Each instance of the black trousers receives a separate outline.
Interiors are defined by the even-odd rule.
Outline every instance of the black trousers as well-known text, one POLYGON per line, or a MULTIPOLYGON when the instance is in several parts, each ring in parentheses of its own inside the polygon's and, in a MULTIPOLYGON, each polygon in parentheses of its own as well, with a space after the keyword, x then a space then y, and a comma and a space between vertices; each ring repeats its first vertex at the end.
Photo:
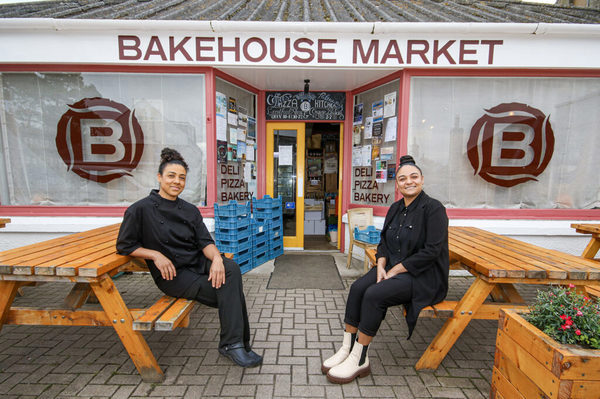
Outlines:
POLYGON ((176 278, 191 284, 181 293, 174 294, 164 292, 168 295, 195 300, 205 305, 218 309, 221 330, 219 347, 231 344, 243 342, 249 350, 250 331, 241 273, 238 264, 231 259, 223 258, 225 269, 225 284, 218 289, 212 288, 212 282, 208 280, 208 270, 210 261, 205 268, 188 268, 178 269, 176 278))
POLYGON ((344 323, 357 327, 360 332, 371 337, 375 336, 385 316, 388 307, 408 303, 412 297, 412 276, 408 273, 399 274, 391 278, 377 283, 377 268, 373 267, 370 271, 361 277, 352 284, 347 300, 344 323))

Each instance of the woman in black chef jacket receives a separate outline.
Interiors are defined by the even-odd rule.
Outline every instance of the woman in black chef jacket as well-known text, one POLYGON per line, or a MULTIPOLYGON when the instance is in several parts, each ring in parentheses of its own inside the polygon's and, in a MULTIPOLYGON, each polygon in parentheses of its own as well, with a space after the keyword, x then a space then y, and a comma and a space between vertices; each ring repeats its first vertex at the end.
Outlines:
POLYGON ((183 158, 177 151, 165 147, 161 153, 161 160, 157 175, 159 190, 153 189, 148 196, 134 203, 126 210, 117 241, 117 251, 121 254, 145 259, 154 280, 159 289, 169 296, 192 299, 209 306, 218 308, 221 330, 219 352, 243 367, 253 367, 262 363, 262 357, 251 350, 249 325, 240 269, 234 261, 222 257, 205 225, 197 207, 179 198, 185 186, 188 167, 183 158))
POLYGON ((388 306, 405 305, 409 339, 412 333, 421 309, 440 302, 446 297, 448 286, 449 264, 448 241, 448 220, 445 208, 440 202, 428 196, 423 190, 424 178, 422 172, 410 155, 401 156, 396 176, 396 185, 403 197, 389 208, 381 233, 381 239, 377 249, 377 265, 352 284, 347 301, 345 316, 345 330, 341 349, 322 363, 322 370, 331 382, 342 384, 353 381, 357 376, 364 377, 370 373, 370 368, 367 349, 385 316, 388 306))

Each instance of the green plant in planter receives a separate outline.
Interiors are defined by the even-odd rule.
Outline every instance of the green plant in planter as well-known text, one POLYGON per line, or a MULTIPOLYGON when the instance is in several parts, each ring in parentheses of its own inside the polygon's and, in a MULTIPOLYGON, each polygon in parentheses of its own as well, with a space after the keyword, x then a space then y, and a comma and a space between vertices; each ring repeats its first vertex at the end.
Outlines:
POLYGON ((561 343, 579 345, 585 348, 600 349, 600 303, 576 292, 572 284, 567 288, 553 285, 548 291, 538 291, 535 303, 529 307, 530 313, 523 316, 526 320, 552 338, 561 343))

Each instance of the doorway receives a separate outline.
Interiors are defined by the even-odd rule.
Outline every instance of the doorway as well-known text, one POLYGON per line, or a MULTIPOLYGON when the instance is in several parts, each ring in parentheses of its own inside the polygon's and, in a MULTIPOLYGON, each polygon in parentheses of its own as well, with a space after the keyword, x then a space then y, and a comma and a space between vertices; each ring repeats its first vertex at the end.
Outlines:
POLYGON ((339 249, 339 243, 341 196, 340 183, 343 141, 343 123, 336 123, 273 122, 267 124, 267 154, 266 193, 274 197, 281 196, 283 208, 283 237, 285 250, 310 250, 319 251, 339 249))

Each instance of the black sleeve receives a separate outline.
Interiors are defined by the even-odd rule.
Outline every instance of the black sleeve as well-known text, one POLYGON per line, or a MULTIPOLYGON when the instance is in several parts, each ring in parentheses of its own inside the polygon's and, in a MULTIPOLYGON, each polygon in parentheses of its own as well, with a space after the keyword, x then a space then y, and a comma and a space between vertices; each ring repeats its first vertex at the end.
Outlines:
POLYGON ((214 244, 214 241, 211 236, 207 228, 199 211, 198 210, 194 223, 196 227, 196 236, 198 247, 202 249, 211 244, 214 244))
POLYGON ((407 258, 402 261, 403 266, 413 275, 417 275, 435 264, 434 260, 440 256, 442 249, 447 248, 448 236, 448 219, 445 208, 439 202, 427 207, 425 218, 426 233, 424 246, 419 250, 407 258))
POLYGON ((142 230, 140 218, 136 215, 134 210, 130 207, 126 211, 122 222, 120 228, 116 244, 117 252, 122 255, 129 255, 138 248, 142 247, 141 240, 141 232, 142 230))
MULTIPOLYGON (((380 241, 378 245, 376 255, 376 259, 379 259, 381 257, 388 257, 390 252, 386 244, 385 240, 385 236, 386 230, 391 222, 391 220, 396 212, 397 207, 400 205, 396 201, 389 209, 386 215, 380 237, 380 241)), ((353 232, 350 233, 353 234, 353 232)))

